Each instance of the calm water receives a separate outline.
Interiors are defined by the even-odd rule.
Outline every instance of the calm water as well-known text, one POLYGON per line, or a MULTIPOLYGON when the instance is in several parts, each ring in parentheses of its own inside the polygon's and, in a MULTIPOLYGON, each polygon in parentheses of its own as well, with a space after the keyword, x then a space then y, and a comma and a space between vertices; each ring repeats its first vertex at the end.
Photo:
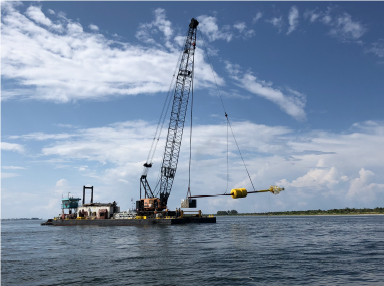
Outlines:
POLYGON ((160 226, 100 227, 62 227, 40 226, 40 221, 23 221, 15 222, 3 221, 1 227, 1 285, 85 285, 267 285, 322 285, 326 284, 339 285, 384 285, 384 216, 345 216, 307 217, 219 217, 216 224, 160 226))

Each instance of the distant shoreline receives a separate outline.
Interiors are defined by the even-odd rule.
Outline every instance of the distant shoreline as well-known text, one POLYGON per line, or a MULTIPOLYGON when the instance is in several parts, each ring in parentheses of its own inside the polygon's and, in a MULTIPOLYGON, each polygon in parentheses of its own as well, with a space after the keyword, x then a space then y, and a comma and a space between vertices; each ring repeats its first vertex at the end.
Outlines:
POLYGON ((2 217, 1 221, 7 221, 22 220, 42 220, 42 218, 17 218, 3 219, 2 217))
POLYGON ((351 215, 384 215, 384 208, 377 207, 372 209, 368 208, 359 209, 351 208, 338 209, 322 210, 317 210, 295 211, 275 212, 253 213, 239 213, 235 210, 227 211, 218 211, 216 216, 328 216, 351 215))
POLYGON ((383 213, 364 213, 336 214, 278 214, 280 215, 274 214, 267 214, 269 213, 263 214, 243 214, 239 213, 241 214, 231 215, 220 215, 214 214, 214 216, 222 217, 239 216, 347 216, 374 215, 384 215, 383 213))

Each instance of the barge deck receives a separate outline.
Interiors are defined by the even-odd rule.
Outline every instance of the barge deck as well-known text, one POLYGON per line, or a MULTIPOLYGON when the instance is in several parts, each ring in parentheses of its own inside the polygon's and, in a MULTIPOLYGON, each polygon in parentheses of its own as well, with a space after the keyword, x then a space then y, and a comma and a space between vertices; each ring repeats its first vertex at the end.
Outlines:
POLYGON ((124 226, 147 225, 171 225, 176 224, 199 223, 216 223, 216 217, 185 217, 183 218, 168 218, 170 219, 162 218, 134 219, 72 219, 62 219, 52 220, 50 225, 57 226, 124 226))

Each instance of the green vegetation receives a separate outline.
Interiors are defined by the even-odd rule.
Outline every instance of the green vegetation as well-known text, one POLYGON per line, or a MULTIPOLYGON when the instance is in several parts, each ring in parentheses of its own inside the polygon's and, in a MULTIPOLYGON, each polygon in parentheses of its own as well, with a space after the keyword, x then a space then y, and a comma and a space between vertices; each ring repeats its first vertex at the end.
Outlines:
POLYGON ((362 209, 348 208, 343 209, 320 210, 294 211, 276 212, 254 213, 239 213, 235 210, 229 211, 218 211, 216 215, 252 215, 250 216, 259 215, 348 215, 371 214, 384 214, 384 208, 377 207, 373 209, 367 208, 362 209))
POLYGON ((217 215, 236 215, 239 213, 235 210, 229 210, 227 211, 219 211, 218 210, 217 215))

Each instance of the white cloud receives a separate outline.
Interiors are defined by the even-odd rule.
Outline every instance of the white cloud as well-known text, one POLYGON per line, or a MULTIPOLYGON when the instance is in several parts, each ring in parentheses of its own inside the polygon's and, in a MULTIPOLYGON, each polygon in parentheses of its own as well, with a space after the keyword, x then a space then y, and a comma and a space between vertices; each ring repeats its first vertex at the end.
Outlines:
POLYGON ((62 187, 67 186, 68 182, 66 179, 60 179, 60 180, 56 182, 56 187, 62 187))
POLYGON ((294 31, 297 27, 298 24, 299 12, 296 6, 292 6, 289 13, 288 17, 289 27, 287 33, 288 34, 289 34, 294 31))
POLYGON ((375 175, 372 171, 362 168, 359 172, 359 178, 356 178, 351 181, 349 191, 348 189, 347 198, 350 199, 355 198, 366 201, 373 201, 376 197, 376 193, 380 191, 384 191, 384 184, 371 183, 375 175))
MULTIPOLYGON (((377 130, 373 131, 373 124, 360 124, 359 132, 352 132, 336 134, 324 132, 312 132, 294 140, 287 139, 288 149, 293 148, 289 152, 296 160, 287 160, 291 164, 289 172, 282 166, 273 168, 274 172, 278 172, 285 177, 284 173, 290 173, 291 180, 286 179, 278 180, 277 184, 285 186, 292 198, 292 202, 299 200, 309 202, 314 206, 314 201, 326 200, 328 204, 339 204, 342 208, 348 198, 348 206, 365 207, 376 202, 377 194, 384 191, 384 176, 375 176, 373 172, 367 169, 382 171, 382 162, 384 155, 380 150, 384 134, 382 132, 383 123, 377 122, 377 130), (354 180, 354 174, 359 171, 360 176, 354 180), (321 152, 310 151, 308 150, 321 150, 321 152), (374 178, 379 182, 373 182, 374 178)), ((271 166, 266 174, 272 172, 271 166)))
POLYGON ((283 26, 283 21, 281 15, 279 18, 275 17, 270 19, 271 20, 266 20, 266 22, 271 23, 274 27, 278 28, 279 32, 280 33, 283 26))
MULTIPOLYGON (((21 99, 27 99, 53 101, 58 103, 73 102, 79 100, 96 99, 103 100, 118 96, 145 94, 168 91, 169 85, 179 54, 175 48, 170 47, 170 51, 165 50, 163 46, 144 47, 109 39, 97 32, 88 33, 84 31, 81 24, 68 19, 61 13, 57 24, 53 24, 48 27, 40 26, 26 17, 13 6, 6 4, 2 12, 2 39, 1 43, 2 53, 2 75, 4 79, 12 79, 17 80, 19 86, 15 89, 2 90, 2 100, 21 99), (61 24, 65 27, 61 33, 57 33, 52 30, 52 26, 61 24)), ((214 84, 214 79, 209 66, 197 52, 195 60, 196 72, 195 88, 205 87, 214 84)), ((159 9, 155 11, 156 18, 154 22, 169 40, 172 33, 170 22, 164 19, 164 11, 159 9)), ((35 19, 42 13, 39 7, 30 7, 35 19)), ((216 74, 219 84, 223 84, 223 80, 216 74)), ((39 21, 49 22, 40 16, 39 21)))
POLYGON ((254 30, 248 29, 246 29, 247 27, 245 22, 238 22, 240 23, 236 23, 233 27, 237 29, 240 33, 244 39, 249 38, 255 35, 255 34, 254 30))
POLYGON ((84 165, 86 166, 80 166, 76 168, 80 171, 87 171, 88 170, 88 166, 84 165))
POLYGON ((332 19, 333 21, 333 17, 331 15, 334 9, 332 8, 334 7, 328 6, 326 11, 324 12, 319 12, 319 21, 324 24, 327 25, 331 25, 333 24, 332 19))
POLYGON ((329 15, 324 15, 320 20, 321 22, 325 24, 329 24, 332 20, 332 17, 329 15))
POLYGON ((25 167, 15 166, 2 166, 2 169, 9 169, 13 170, 20 169, 27 169, 25 167))
POLYGON ((373 43, 372 42, 372 47, 366 50, 366 52, 370 52, 375 54, 377 56, 381 58, 384 57, 384 39, 379 39, 377 42, 373 43))
POLYGON ((317 9, 313 10, 306 10, 304 14, 304 18, 307 19, 309 18, 309 21, 312 23, 316 22, 316 21, 321 15, 321 13, 316 13, 316 11, 317 9))
POLYGON ((128 184, 130 183, 126 180, 122 179, 119 179, 117 180, 126 184, 128 184))
POLYGON ((9 139, 13 139, 32 140, 36 140, 38 141, 50 139, 54 140, 63 139, 67 139, 77 135, 61 133, 62 134, 47 134, 39 132, 40 133, 33 133, 25 135, 19 136, 8 136, 9 139))
MULTIPOLYGON (((143 122, 124 122, 105 127, 85 129, 77 133, 82 133, 82 137, 74 137, 71 141, 61 140, 42 149, 43 156, 64 158, 73 162, 96 161, 106 166, 102 172, 95 173, 95 168, 90 167, 90 173, 85 175, 99 180, 105 183, 109 183, 124 180, 131 184, 136 181, 142 171, 142 167, 152 140, 155 127, 143 122), (89 134, 94 134, 94 138, 90 140, 89 134)), ((226 133, 226 125, 211 125, 207 126, 194 126, 193 152, 199 159, 193 161, 194 171, 195 176, 204 178, 207 171, 214 166, 221 165, 221 158, 226 147, 225 139, 226 133), (204 160, 206 156, 214 157, 212 160, 204 160)), ((236 133, 236 138, 243 142, 241 146, 247 150, 267 152, 275 152, 279 147, 274 142, 273 137, 284 134, 289 133, 289 129, 282 127, 271 127, 244 122, 238 123, 233 121, 232 125, 236 133), (263 134, 258 138, 249 138, 249 134, 263 134)), ((152 182, 157 176, 157 171, 162 159, 164 138, 161 139, 154 162, 154 166, 151 177, 152 182)), ((186 141, 181 153, 178 171, 180 178, 184 177, 187 169, 186 162, 186 141)), ((237 149, 234 143, 230 142, 229 149, 232 157, 237 158, 237 149)), ((221 167, 213 172, 212 176, 220 178, 223 171, 221 167)), ((233 171, 237 173, 243 171, 235 160, 231 168, 237 168, 233 171)), ((186 127, 185 134, 189 132, 186 127)))
POLYGON ((34 212, 41 211, 41 209, 43 209, 47 211, 55 212, 57 211, 57 207, 61 202, 57 199, 53 199, 51 198, 46 205, 40 205, 34 208, 34 212))
POLYGON ((328 7, 325 12, 314 10, 308 10, 304 13, 304 17, 312 23, 317 21, 331 28, 329 32, 329 35, 333 36, 343 42, 348 42, 352 41, 360 43, 359 39, 364 35, 367 30, 366 26, 357 21, 353 21, 351 15, 347 13, 343 13, 338 15, 333 15, 335 14, 332 7, 328 7))
MULTIPOLYGON (((235 89, 230 89, 232 90, 220 90, 220 94, 222 97, 231 98, 238 98, 245 99, 249 99, 252 97, 249 95, 244 95, 239 91, 235 89)), ((210 95, 215 96, 219 96, 218 92, 215 90, 211 89, 209 92, 210 95)))
MULTIPOLYGON (((75 136, 70 136, 71 140, 63 139, 58 139, 54 144, 50 144, 42 148, 42 155, 52 157, 59 157, 68 160, 77 160, 96 161, 102 164, 108 165, 104 175, 111 178, 123 179, 134 174, 138 175, 141 172, 142 166, 149 150, 156 127, 143 121, 130 121, 114 124, 105 127, 82 129, 78 129, 75 136)), ((236 136, 238 140, 243 142, 242 146, 249 150, 272 153, 277 151, 281 148, 275 143, 273 138, 277 136, 286 134, 291 131, 284 127, 270 127, 263 125, 258 125, 247 122, 233 122, 232 126, 237 133, 236 136), (250 131, 253 134, 261 134, 260 138, 249 138, 250 131)), ((208 156, 221 157, 224 150, 226 150, 226 125, 212 125, 200 126, 198 125, 194 127, 194 136, 193 143, 194 153, 200 156, 208 156)), ((157 164, 161 163, 163 146, 159 145, 154 160, 157 164)), ((83 171, 89 171, 90 167, 80 164, 76 168, 83 171)), ((232 142, 228 149, 236 154, 236 147, 232 142)), ((164 144, 165 133, 164 135, 160 144, 164 144)), ((23 137, 33 138, 32 136, 24 135, 23 137)), ((186 134, 190 131, 185 130, 186 134)))
POLYGON ((332 8, 330 7, 328 7, 326 11, 327 12, 318 11, 318 8, 317 8, 313 10, 306 10, 304 13, 304 18, 309 20, 312 23, 319 21, 320 22, 327 25, 332 21, 331 12, 332 12, 332 8))
POLYGON ((384 135, 384 129, 383 122, 377 121, 368 120, 368 121, 361 122, 355 123, 352 126, 352 130, 357 130, 358 132, 362 132, 367 133, 373 135, 384 135))
POLYGON ((240 22, 235 24, 234 23, 233 27, 239 30, 240 33, 244 31, 245 28, 247 27, 245 22, 240 22))
POLYGON ((349 177, 347 176, 343 176, 339 179, 344 182, 349 181, 349 177))
POLYGON ((284 94, 281 90, 271 87, 272 84, 258 79, 250 72, 244 73, 241 71, 239 66, 226 62, 226 68, 232 78, 237 81, 239 86, 247 90, 252 93, 260 96, 275 103, 284 111, 291 116, 298 120, 305 120, 306 116, 304 109, 306 101, 305 95, 291 89, 287 89, 292 95, 288 95, 284 94))
POLYGON ((338 176, 338 173, 335 167, 333 167, 328 170, 320 169, 316 169, 308 171, 305 175, 294 180, 291 183, 285 180, 280 181, 279 184, 286 186, 284 187, 289 187, 304 188, 308 190, 319 190, 325 187, 331 188, 334 185, 340 180, 340 176, 338 176))
POLYGON ((13 151, 21 153, 24 153, 25 151, 24 147, 22 145, 13 143, 1 142, 1 150, 8 151, 13 151))
POLYGON ((164 35, 167 47, 172 47, 169 41, 174 32, 173 31, 171 22, 168 20, 166 20, 166 15, 164 9, 159 8, 154 11, 155 20, 149 23, 144 23, 140 24, 139 28, 136 34, 136 38, 146 43, 155 44, 159 44, 152 38, 152 34, 156 34, 160 30, 164 35))
POLYGON ((94 25, 95 24, 91 24, 88 26, 91 30, 95 31, 99 31, 99 30, 98 26, 94 25))
POLYGON ((67 128, 73 128, 74 126, 70 124, 54 124, 55 126, 67 128))
POLYGON ((2 172, 1 175, 1 179, 9 178, 14 177, 20 176, 19 174, 15 173, 6 173, 2 172))
POLYGON ((244 39, 249 38, 250 38, 255 35, 255 31, 251 29, 248 30, 247 30, 243 33, 243 37, 244 39))
POLYGON ((262 18, 263 14, 261 12, 257 12, 256 16, 254 17, 252 22, 255 23, 260 19, 262 18))
POLYGON ((30 97, 33 93, 33 91, 32 91, 27 88, 16 88, 11 90, 7 90, 5 89, 1 90, 1 101, 5 101, 10 100, 10 99, 19 97, 20 98, 26 98, 30 97))
MULTIPOLYGON (((382 144, 384 137, 384 123, 372 121, 354 124, 351 129, 337 134, 323 131, 298 132, 283 126, 270 126, 260 125, 249 122, 237 122, 232 119, 232 126, 256 189, 265 188, 272 184, 284 185, 287 189, 274 199, 284 202, 284 209, 295 209, 299 206, 318 209, 321 201, 332 202, 332 207, 345 207, 348 192, 348 206, 370 207, 366 203, 372 202, 372 194, 383 191, 382 163, 384 159, 382 144), (359 177, 355 180, 356 174, 363 168, 359 177)), ((71 169, 84 170, 79 174, 82 178, 89 177, 99 185, 103 184, 107 194, 109 189, 125 184, 133 187, 132 196, 137 195, 135 185, 140 175, 152 141, 156 126, 143 121, 128 121, 95 128, 75 128, 67 139, 58 139, 53 143, 47 140, 37 160, 41 159, 40 163, 64 160, 71 169), (97 162, 90 165, 86 162, 97 162)), ((226 187, 226 123, 214 125, 197 125, 194 129, 192 145, 192 174, 194 178, 192 188, 194 194, 212 194, 224 192, 226 187)), ((229 187, 242 186, 252 189, 248 178, 234 142, 230 139, 229 144, 230 179, 229 187)), ((187 181, 189 152, 188 143, 184 140, 181 150, 177 177, 170 205, 179 205, 179 196, 184 196, 183 187, 187 181)), ((157 172, 162 160, 162 154, 165 134, 164 133, 154 160, 154 167, 149 178, 151 186, 156 183, 157 172)), ((215 201, 207 200, 199 203, 203 209, 215 211, 215 201)), ((120 197, 116 195, 118 200, 125 201, 127 196, 125 188, 120 197)), ((232 206, 233 200, 223 200, 223 206, 232 206)), ((66 187, 57 186, 57 192, 61 194, 66 187)), ((242 208, 246 207, 248 202, 242 201, 242 208)), ((262 194, 257 201, 264 202, 262 194)), ((184 132, 188 135, 189 129, 185 128, 184 132)))
POLYGON ((316 165, 316 167, 322 168, 325 167, 325 163, 324 159, 320 159, 316 165))
MULTIPOLYGON (((60 144, 54 144, 43 148, 42 153, 45 155, 59 155, 66 158, 74 158, 91 160, 101 162, 99 163, 111 162, 115 164, 124 165, 128 162, 144 160, 145 155, 143 153, 145 149, 142 145, 142 138, 151 138, 154 133, 154 127, 143 121, 136 121, 132 122, 117 123, 107 127, 83 129, 79 129, 67 139, 60 141, 60 144), (131 153, 127 148, 131 148, 136 151, 131 153), (131 142, 131 146, 127 146, 127 140, 131 142)), ((23 137, 33 138, 29 134, 23 137)))
POLYGON ((232 40, 233 34, 229 31, 229 27, 225 26, 224 25, 221 29, 221 31, 216 23, 218 18, 210 16, 203 15, 196 18, 199 21, 199 25, 200 31, 206 35, 208 37, 209 41, 213 41, 221 39, 226 41, 228 42, 232 40))
POLYGON ((353 21, 351 15, 347 14, 349 13, 344 13, 344 14, 336 18, 336 23, 332 26, 334 27, 330 30, 330 34, 335 36, 339 38, 339 39, 343 41, 352 40, 357 40, 365 33, 366 29, 361 23, 353 21))
MULTIPOLYGON (((354 168, 361 169, 362 166, 369 166, 373 169, 383 167, 379 162, 384 160, 384 155, 380 150, 379 143, 383 136, 380 132, 371 133, 371 130, 367 129, 361 129, 357 132, 353 132, 349 131, 349 134, 335 134, 319 131, 306 135, 311 139, 302 140, 298 139, 289 142, 288 145, 296 151, 298 154, 293 156, 301 160, 303 157, 313 160, 310 166, 315 166, 318 162, 320 158, 317 156, 324 156, 326 164, 329 168, 333 167, 344 170, 342 175, 346 175, 354 168), (321 150, 321 153, 311 152, 305 150, 321 150)), ((381 123, 379 130, 384 126, 381 123)))
POLYGON ((34 20, 36 23, 44 25, 59 31, 63 30, 62 29, 62 25, 60 24, 53 24, 51 20, 45 16, 43 12, 41 11, 41 7, 31 6, 27 9, 27 10, 25 14, 30 18, 34 20))
POLYGON ((51 26, 52 24, 51 20, 45 16, 43 12, 41 11, 41 7, 30 6, 27 10, 26 13, 26 15, 38 23, 48 26, 51 26))

